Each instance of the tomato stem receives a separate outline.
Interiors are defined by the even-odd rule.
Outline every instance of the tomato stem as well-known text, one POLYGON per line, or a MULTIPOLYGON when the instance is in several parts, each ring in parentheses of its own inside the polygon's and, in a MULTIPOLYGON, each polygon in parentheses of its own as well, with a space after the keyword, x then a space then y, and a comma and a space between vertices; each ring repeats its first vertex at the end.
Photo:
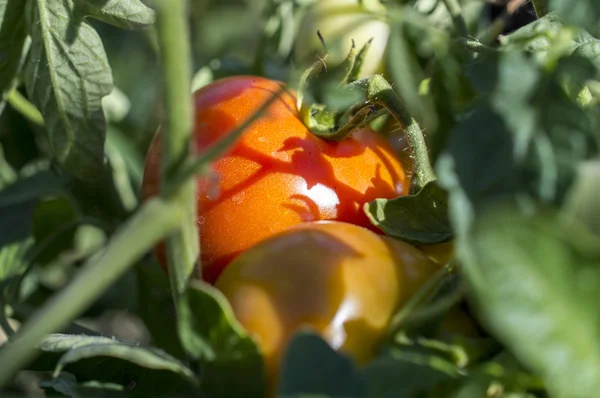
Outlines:
POLYGON ((135 216, 116 233, 102 252, 90 258, 69 285, 57 293, 18 330, 14 337, 0 351, 0 385, 5 385, 13 377, 15 373, 35 357, 38 352, 36 346, 47 334, 59 331, 80 314, 120 277, 157 242, 179 227, 184 217, 180 205, 173 201, 164 201, 160 199, 153 199, 146 202, 135 216))
POLYGON ((20 113, 27 119, 33 123, 39 126, 44 126, 44 119, 42 115, 36 107, 36 106, 29 101, 15 88, 14 88, 9 91, 6 98, 7 102, 11 104, 12 107, 20 113))
MULTIPOLYGON (((165 130, 162 136, 162 145, 164 149, 161 167, 161 191, 164 197, 169 191, 168 181, 190 157, 192 145, 193 101, 190 96, 191 78, 191 55, 186 0, 161 0, 156 2, 158 40, 163 73, 163 88, 165 99, 166 116, 165 130)), ((171 289, 175 300, 185 290, 189 277, 195 269, 200 250, 199 243, 199 233, 196 223, 196 188, 195 181, 191 179, 182 182, 177 188, 175 200, 187 213, 179 231, 167 240, 167 255, 171 289)))
POLYGON ((372 104, 384 107, 404 128, 404 134, 410 149, 413 160, 413 165, 411 185, 411 193, 415 193, 421 190, 427 183, 436 179, 434 171, 430 161, 428 151, 423 133, 418 123, 406 113, 399 97, 392 88, 390 84, 380 75, 375 75, 370 78, 358 81, 354 84, 362 85, 366 93, 367 100, 372 104))
POLYGON ((368 78, 356 80, 359 75, 361 66, 371 44, 369 40, 357 54, 354 42, 345 60, 341 63, 328 71, 325 63, 326 55, 304 71, 301 77, 297 97, 297 107, 304 123, 313 134, 327 141, 338 141, 352 135, 356 130, 364 127, 377 117, 382 115, 384 110, 390 113, 404 128, 404 133, 413 156, 413 176, 411 182, 411 193, 416 193, 429 182, 436 179, 430 160, 423 133, 417 122, 406 113, 399 97, 382 75, 374 75, 368 78), (325 101, 328 91, 338 90, 338 96, 346 99, 346 106, 333 106, 325 101))
POLYGON ((466 23, 462 14, 462 10, 458 0, 442 0, 444 3, 453 21, 455 27, 458 33, 462 37, 468 37, 468 31, 466 23))
MULTIPOLYGON (((433 296, 439 288, 443 280, 451 274, 458 271, 457 270, 458 265, 455 259, 448 264, 437 271, 410 299, 404 306, 402 306, 390 322, 389 332, 390 336, 394 336, 401 328, 408 317, 421 305, 433 296)), ((464 291, 460 289, 458 294, 463 295, 464 291)))

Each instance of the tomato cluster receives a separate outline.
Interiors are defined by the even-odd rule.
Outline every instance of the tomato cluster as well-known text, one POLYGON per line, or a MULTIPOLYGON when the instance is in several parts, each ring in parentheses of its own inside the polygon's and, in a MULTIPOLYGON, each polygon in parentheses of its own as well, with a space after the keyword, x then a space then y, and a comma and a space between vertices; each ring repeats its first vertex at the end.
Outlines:
MULTIPOLYGON (((362 209, 362 205, 377 198, 391 198, 408 193, 408 181, 404 169, 385 140, 370 128, 360 129, 351 138, 338 142, 328 142, 312 134, 303 123, 296 108, 296 96, 288 90, 266 110, 262 117, 247 129, 230 151, 213 164, 213 176, 198 178, 198 224, 201 238, 202 256, 202 277, 213 284, 224 268, 232 259, 258 242, 297 223, 321 220, 333 220, 342 221, 374 229, 362 209)), ((253 115, 280 87, 281 83, 264 78, 249 76, 236 76, 220 80, 199 90, 195 95, 195 146, 198 153, 205 150, 253 115)), ((148 152, 142 196, 148 197, 159 193, 160 140, 157 134, 148 152)), ((160 248, 159 257, 164 257, 160 248)))
MULTIPOLYGON (((437 253, 426 254, 413 246, 385 236, 369 222, 362 209, 364 204, 378 198, 392 198, 407 194, 409 182, 405 171, 388 142, 370 127, 357 131, 349 138, 335 142, 326 141, 311 133, 300 119, 294 92, 287 90, 243 133, 229 151, 212 164, 212 175, 197 178, 198 224, 202 251, 199 276, 222 291, 228 299, 241 324, 257 338, 263 352, 271 386, 276 378, 279 363, 291 336, 301 327, 309 327, 320 333, 332 346, 349 354, 359 363, 364 363, 376 353, 393 314, 440 266, 431 260, 446 261, 437 253)), ((196 113, 194 142, 197 152, 205 151, 248 119, 281 87, 282 83, 260 77, 238 76, 219 80, 197 91, 194 96, 196 113)), ((160 131, 152 143, 147 157, 143 188, 144 198, 159 194, 160 131)), ((161 244, 155 251, 165 269, 164 249, 161 244)))

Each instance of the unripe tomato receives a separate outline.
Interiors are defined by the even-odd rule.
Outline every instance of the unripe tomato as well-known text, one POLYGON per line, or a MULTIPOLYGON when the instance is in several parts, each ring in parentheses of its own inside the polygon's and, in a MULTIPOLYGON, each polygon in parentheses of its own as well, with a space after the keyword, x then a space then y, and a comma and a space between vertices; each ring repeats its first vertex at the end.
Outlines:
POLYGON ((263 352, 268 376, 272 386, 275 382, 282 355, 293 334, 301 327, 309 327, 321 335, 332 347, 349 355, 359 364, 363 364, 375 355, 395 311, 400 306, 440 268, 413 246, 397 240, 376 234, 362 227, 342 222, 321 221, 300 224, 267 239, 241 254, 227 267, 215 285, 226 296, 241 324, 256 337, 263 352))
MULTIPOLYGON (((225 266, 238 254, 261 240, 298 223, 319 220, 339 220, 375 229, 362 210, 362 205, 377 198, 392 198, 408 193, 408 182, 404 170, 387 142, 374 131, 368 128, 357 131, 352 137, 338 142, 327 142, 312 134, 302 122, 297 111, 295 93, 288 91, 268 108, 267 112, 248 128, 229 152, 211 165, 218 180, 202 177, 197 179, 198 211, 203 278, 210 283, 214 282, 225 266)), ((279 88, 282 83, 259 77, 240 76, 221 79, 195 92, 195 120, 194 141, 197 151, 201 152, 228 134, 253 115, 279 88)), ((147 155, 142 192, 144 199, 159 193, 160 141, 157 133, 147 155)), ((164 264, 163 249, 158 249, 157 254, 164 264)))
POLYGON ((382 65, 390 32, 389 26, 381 17, 385 10, 383 6, 374 0, 369 2, 369 9, 357 0, 317 0, 308 10, 302 19, 296 39, 294 50, 294 58, 301 63, 309 64, 316 61, 314 54, 316 50, 322 52, 322 46, 317 35, 318 30, 322 35, 328 47, 328 63, 335 65, 341 62, 347 55, 354 40, 358 50, 369 40, 373 39, 372 43, 362 68, 361 78, 382 72, 382 65))

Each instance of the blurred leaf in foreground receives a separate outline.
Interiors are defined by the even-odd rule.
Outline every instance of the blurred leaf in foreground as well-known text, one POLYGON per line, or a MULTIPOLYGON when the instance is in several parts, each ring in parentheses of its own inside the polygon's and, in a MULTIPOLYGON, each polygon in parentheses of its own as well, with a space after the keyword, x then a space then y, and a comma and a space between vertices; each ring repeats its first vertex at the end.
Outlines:
POLYGON ((550 10, 556 10, 559 15, 567 22, 580 27, 597 31, 599 26, 598 21, 600 18, 600 3, 595 0, 579 0, 575 1, 569 0, 548 0, 543 3, 547 3, 550 10))
POLYGON ((298 331, 290 342, 284 356, 283 363, 279 376, 278 389, 278 396, 294 397, 311 396, 318 396, 356 398, 363 397, 365 393, 365 383, 356 366, 350 358, 337 352, 324 340, 316 334, 310 331, 298 331))
POLYGON ((516 205, 504 208, 493 208, 476 220, 463 246, 463 268, 472 290, 480 315, 501 342, 505 344, 528 366, 542 376, 554 396, 580 398, 595 397, 600 388, 600 351, 597 342, 600 337, 600 312, 597 302, 597 293, 600 288, 600 240, 583 230, 566 229, 559 225, 554 213, 541 213, 535 216, 527 216, 517 210, 516 205))

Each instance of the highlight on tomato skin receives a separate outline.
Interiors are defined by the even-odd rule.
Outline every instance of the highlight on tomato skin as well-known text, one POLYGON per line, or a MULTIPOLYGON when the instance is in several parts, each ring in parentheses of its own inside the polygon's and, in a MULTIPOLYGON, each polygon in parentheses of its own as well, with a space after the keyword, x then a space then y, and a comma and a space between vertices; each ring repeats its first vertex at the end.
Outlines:
POLYGON ((349 355, 360 366, 374 357, 382 340, 386 336, 389 323, 396 309, 407 301, 439 268, 420 251, 409 244, 377 234, 365 228, 347 223, 331 221, 318 221, 297 225, 264 240, 238 256, 222 273, 215 285, 229 301, 238 320, 256 338, 263 352, 270 386, 275 385, 282 355, 294 333, 300 328, 308 327, 321 335, 333 348, 349 355))
MULTIPOLYGON (((295 93, 287 89, 242 135, 231 149, 211 165, 214 178, 202 177, 197 178, 198 223, 200 234, 202 278, 212 284, 231 260, 240 253, 262 240, 299 223, 321 220, 336 220, 352 223, 379 232, 370 222, 362 210, 363 204, 379 198, 394 198, 408 193, 408 178, 392 147, 376 132, 369 128, 360 129, 350 137, 338 142, 328 142, 312 134, 302 122, 297 109, 295 93)), ((194 146, 199 154, 234 130, 257 111, 265 101, 278 91, 283 83, 265 78, 252 76, 235 76, 216 81, 194 93, 195 109, 194 146)), ((142 193, 144 200, 159 193, 160 177, 160 131, 151 144, 146 160, 142 193)), ((164 245, 159 245, 155 251, 166 270, 164 245)))

